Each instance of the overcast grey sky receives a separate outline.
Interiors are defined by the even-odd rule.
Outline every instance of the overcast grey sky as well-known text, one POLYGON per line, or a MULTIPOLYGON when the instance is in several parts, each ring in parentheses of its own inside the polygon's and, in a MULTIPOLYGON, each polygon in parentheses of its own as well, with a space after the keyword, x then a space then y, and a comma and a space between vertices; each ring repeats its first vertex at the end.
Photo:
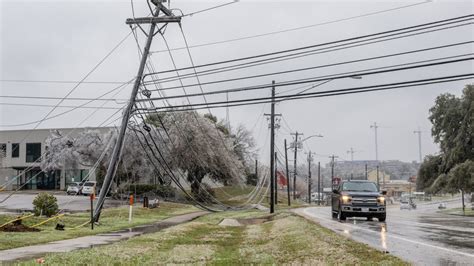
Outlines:
MULTIPOLYGON (((123 22, 132 15, 130 1, 1 1, 0 6, 1 67, 0 80, 52 80, 75 81, 82 79, 131 29, 123 22)), ((305 149, 321 154, 315 160, 328 161, 327 155, 335 154, 346 160, 351 156, 345 152, 352 147, 359 152, 354 154, 355 159, 374 159, 374 133, 369 126, 374 122, 379 123, 379 159, 418 160, 417 138, 413 131, 419 128, 423 131, 422 148, 425 155, 437 152, 437 147, 430 136, 429 110, 437 95, 448 92, 459 95, 467 81, 421 87, 414 87, 390 91, 285 102, 277 104, 276 111, 283 114, 285 122, 277 134, 277 144, 281 146, 284 138, 291 139, 288 126, 307 135, 319 133, 325 137, 307 140, 305 149)), ((183 18, 182 24, 185 35, 191 46, 316 24, 421 2, 417 1, 244 1, 183 18)), ((425 23, 474 13, 473 1, 439 0, 385 13, 283 33, 190 49, 194 62, 199 64, 309 45, 425 23)), ((201 77, 201 82, 331 63, 465 41, 473 41, 473 25, 450 30, 302 58, 254 68, 201 77)), ((348 65, 216 85, 203 86, 204 91, 215 90, 287 80, 404 63, 474 52, 472 44, 461 47, 348 65)), ((326 90, 474 72, 471 61, 464 63, 364 77, 360 80, 351 79, 332 81, 313 90, 326 90)), ((86 81, 127 81, 136 74, 138 63, 137 45, 131 36, 86 81)), ((270 111, 269 104, 229 109, 231 125, 243 124, 253 131, 260 147, 268 142, 267 120, 261 115, 270 111)), ((64 97, 74 84, 0 82, 0 95, 19 95, 64 97)), ((0 130, 33 128, 35 124, 18 127, 4 126, 26 123, 42 119, 52 108, 0 105, 0 130)), ((44 122, 39 127, 75 127, 94 110, 79 109, 72 112, 44 122)), ((69 96, 95 98, 117 86, 112 84, 83 84, 69 96)), ((185 1, 173 0, 170 5, 187 13, 221 4, 227 1, 185 1)), ((165 37, 171 47, 183 47, 184 41, 178 26, 170 24, 165 33, 165 37)), ((151 58, 156 69, 162 70, 173 68, 168 53, 155 53, 151 58)), ((98 126, 117 110, 101 110, 80 126, 98 126)), ((55 105, 59 100, 43 100, 0 98, 0 103, 40 104, 55 105)), ((190 62, 185 50, 172 51, 178 67, 190 66, 190 62)), ((136 17, 148 15, 145 1, 134 0, 136 17)), ((230 95, 230 100, 248 96, 269 96, 270 90, 230 95)), ((152 51, 160 51, 166 48, 161 37, 157 35, 152 46, 152 51)), ((127 86, 114 98, 127 99, 132 86, 127 86)), ((221 119, 225 119, 225 108, 211 111, 221 119)), ((77 105, 85 101, 65 101, 62 105, 77 105)), ((226 99, 224 96, 207 97, 209 101, 226 99)), ((122 101, 105 105, 111 107, 121 106, 122 101)), ((199 92, 199 88, 193 86, 187 93, 199 92)), ((68 108, 59 108, 52 115, 64 112, 68 108)), ((261 154, 268 155, 268 143, 261 154)), ((143 34, 139 32, 141 45, 144 41, 143 34)), ((185 103, 182 99, 172 102, 178 104, 185 103)), ((88 106, 100 106, 101 101, 88 106)), ((168 95, 183 93, 179 90, 168 95)), ((197 97, 193 102, 203 101, 197 97)), ((188 80, 189 85, 196 80, 188 80)))

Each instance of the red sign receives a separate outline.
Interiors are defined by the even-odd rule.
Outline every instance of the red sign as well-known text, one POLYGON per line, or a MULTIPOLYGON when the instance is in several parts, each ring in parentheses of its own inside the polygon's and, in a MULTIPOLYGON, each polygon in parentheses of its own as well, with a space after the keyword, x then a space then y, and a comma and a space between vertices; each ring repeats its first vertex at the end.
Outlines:
POLYGON ((277 171, 277 181, 278 185, 284 187, 282 186, 287 186, 288 182, 286 177, 281 171, 277 171))

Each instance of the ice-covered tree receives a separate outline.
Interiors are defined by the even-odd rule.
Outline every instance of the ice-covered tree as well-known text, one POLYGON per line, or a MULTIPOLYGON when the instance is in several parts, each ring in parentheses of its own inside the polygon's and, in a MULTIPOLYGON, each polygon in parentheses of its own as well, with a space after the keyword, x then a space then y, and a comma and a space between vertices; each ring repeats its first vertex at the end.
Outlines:
POLYGON ((166 131, 169 141, 170 160, 174 169, 186 171, 186 178, 191 184, 191 189, 194 194, 200 194, 202 180, 206 177, 223 184, 230 184, 243 182, 244 166, 238 155, 234 152, 233 140, 217 127, 214 121, 195 112, 191 111, 189 112, 179 111, 173 113, 150 115, 147 120, 158 128, 161 128, 166 131))

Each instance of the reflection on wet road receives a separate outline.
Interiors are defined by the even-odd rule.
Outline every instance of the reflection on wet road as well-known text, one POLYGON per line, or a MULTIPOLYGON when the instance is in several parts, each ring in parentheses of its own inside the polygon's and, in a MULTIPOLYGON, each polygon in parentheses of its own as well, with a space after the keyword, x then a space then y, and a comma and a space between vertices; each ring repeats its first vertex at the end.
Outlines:
MULTIPOLYGON (((330 207, 312 207, 298 210, 297 212, 317 221, 322 225, 332 230, 381 250, 391 253, 412 263, 419 265, 474 265, 474 218, 441 214, 437 213, 437 205, 419 205, 417 210, 400 210, 396 207, 387 208, 387 221, 383 223, 376 221, 368 221, 363 218, 350 218, 343 222, 339 222, 331 218, 330 207)), ((458 203, 450 203, 447 208, 460 207, 458 203)))

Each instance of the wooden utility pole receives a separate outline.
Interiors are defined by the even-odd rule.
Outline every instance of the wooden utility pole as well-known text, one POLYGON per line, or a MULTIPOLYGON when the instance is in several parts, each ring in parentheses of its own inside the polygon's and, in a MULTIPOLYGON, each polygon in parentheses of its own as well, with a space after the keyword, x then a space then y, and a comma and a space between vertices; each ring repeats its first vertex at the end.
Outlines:
POLYGON ((297 131, 295 133, 291 133, 291 135, 295 135, 294 148, 294 165, 293 184, 293 199, 296 200, 296 186, 297 168, 297 160, 298 142, 299 142, 298 137, 302 134, 297 131))
POLYGON ((271 113, 270 117, 271 123, 271 128, 270 149, 270 170, 271 174, 270 181, 270 213, 274 213, 274 192, 275 194, 274 187, 275 175, 274 166, 275 162, 274 161, 275 157, 274 156, 275 151, 274 150, 275 126, 275 103, 274 99, 275 95, 275 81, 272 81, 272 90, 271 113))
POLYGON ((309 151, 308 156, 308 204, 311 204, 311 185, 312 183, 311 168, 312 155, 311 151, 309 151))
POLYGON ((263 114, 270 117, 270 128, 271 132, 270 141, 270 174, 271 172, 270 179, 270 213, 274 213, 275 204, 275 188, 276 172, 275 168, 276 163, 275 161, 276 157, 275 153, 275 127, 276 129, 275 118, 277 116, 281 116, 281 114, 275 114, 275 82, 273 79, 272 84, 272 89, 271 96, 272 94, 271 107, 271 114, 263 114))
POLYGON ((290 179, 289 175, 288 160, 288 155, 287 153, 288 149, 287 145, 287 141, 285 138, 284 142, 285 154, 285 165, 286 169, 287 187, 287 192, 288 202, 288 206, 291 206, 290 187, 290 179))
POLYGON ((106 175, 99 195, 94 213, 94 220, 98 221, 105 199, 105 198, 111 187, 113 178, 115 175, 117 170, 124 141, 125 134, 127 127, 135 102, 136 97, 142 80, 144 70, 149 53, 152 41, 155 34, 156 25, 159 23, 181 22, 181 17, 174 16, 171 11, 164 6, 160 1, 151 1, 156 7, 152 17, 138 18, 130 18, 126 20, 126 24, 130 25, 139 24, 151 24, 148 32, 147 39, 143 52, 143 53, 130 98, 126 107, 123 112, 123 115, 121 125, 115 146, 111 155, 111 159, 107 169, 106 175), (165 14, 159 17, 160 12, 165 14))
POLYGON ((320 172, 320 162, 318 162, 318 205, 321 205, 321 181, 320 177, 321 179, 320 172))

